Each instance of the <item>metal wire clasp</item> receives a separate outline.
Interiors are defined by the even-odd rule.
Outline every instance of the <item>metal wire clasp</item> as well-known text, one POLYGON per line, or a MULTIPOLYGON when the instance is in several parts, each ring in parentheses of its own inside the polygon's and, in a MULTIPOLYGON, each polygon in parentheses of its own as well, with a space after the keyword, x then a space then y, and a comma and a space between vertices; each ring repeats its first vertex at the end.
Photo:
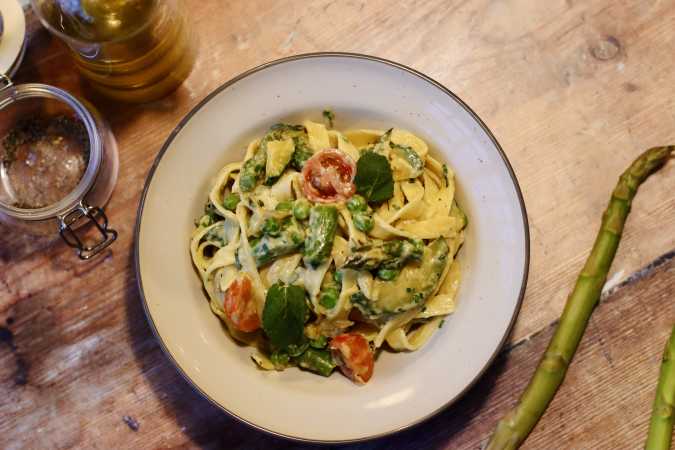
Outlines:
POLYGON ((71 247, 77 249, 79 258, 83 260, 87 260, 98 254, 115 241, 118 235, 116 230, 108 228, 108 220, 103 209, 99 207, 90 207, 81 200, 77 207, 64 215, 58 217, 59 228, 59 232, 64 241, 71 247), (80 223, 81 219, 88 220, 89 223, 93 223, 100 234, 100 239, 92 243, 85 243, 78 236, 74 228, 84 224, 80 223))
POLYGON ((11 80, 9 76, 4 73, 0 72, 0 91, 8 88, 13 86, 13 82, 11 80))

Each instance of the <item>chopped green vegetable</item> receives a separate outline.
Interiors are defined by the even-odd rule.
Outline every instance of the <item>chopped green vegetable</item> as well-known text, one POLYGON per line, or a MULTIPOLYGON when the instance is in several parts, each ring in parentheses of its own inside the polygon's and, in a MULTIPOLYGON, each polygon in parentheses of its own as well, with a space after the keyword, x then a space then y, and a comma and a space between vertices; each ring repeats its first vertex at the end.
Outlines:
POLYGON ((334 281, 338 284, 341 285, 342 283, 342 278, 343 276, 341 271, 338 270, 334 272, 333 277, 334 281))
POLYGON ((297 142, 307 141, 306 131, 304 127, 300 125, 291 125, 279 123, 272 126, 268 132, 262 139, 258 148, 252 157, 245 161, 240 173, 239 180, 239 185, 242 192, 249 192, 253 190, 257 184, 262 178, 266 170, 268 154, 267 146, 269 142, 276 141, 282 141, 286 139, 292 139, 293 143, 296 148, 292 153, 291 160, 293 160, 297 151, 297 142))
POLYGON ((357 163, 356 175, 354 180, 358 193, 366 198, 368 202, 379 203, 387 200, 393 196, 394 184, 392 171, 387 158, 372 151, 369 151, 362 154, 357 163))
POLYGON ((317 267, 327 259, 331 252, 337 227, 337 220, 338 214, 336 208, 332 206, 318 205, 311 209, 310 213, 308 233, 305 242, 305 248, 304 252, 305 258, 305 263, 313 267, 317 267))
POLYGON ((461 210, 454 199, 451 206, 450 215, 451 217, 455 217, 459 219, 461 222, 460 228, 465 228, 468 224, 468 219, 466 215, 463 211, 462 208, 461 210))
POLYGON ((204 215, 208 216, 210 220, 209 219, 210 222, 207 226, 219 220, 220 220, 221 215, 220 214, 213 204, 209 201, 205 204, 204 213, 204 215))
POLYGON ((309 346, 309 342, 306 341, 298 345, 294 344, 290 344, 287 348, 287 351, 290 357, 297 357, 303 353, 307 350, 309 346))
POLYGON ((294 202, 293 207, 293 214, 296 219, 301 220, 306 220, 309 216, 311 207, 309 202, 305 199, 299 199, 294 202))
POLYGON ((291 165, 295 170, 300 171, 303 169, 305 162, 313 156, 313 150, 308 146, 307 136, 293 138, 295 147, 295 150, 291 158, 291 165))
POLYGON ((262 317, 262 323, 263 329, 275 349, 282 350, 287 350, 292 346, 298 346, 304 344, 304 325, 307 312, 307 305, 305 301, 305 292, 302 287, 294 285, 284 285, 280 283, 275 283, 268 290, 262 317))
POLYGON ((301 355, 296 359, 298 366, 324 376, 329 376, 332 372, 336 365, 330 353, 326 350, 322 350, 311 348, 309 348, 301 355))
POLYGON ((275 367, 276 370, 282 370, 289 366, 290 358, 288 353, 284 351, 276 351, 272 352, 269 359, 275 367))
POLYGON ((390 143, 392 154, 401 158, 411 167, 407 174, 411 178, 415 178, 421 174, 424 168, 424 161, 411 147, 390 143))
POLYGON ((360 270, 374 270, 379 268, 392 269, 401 269, 409 260, 420 260, 423 254, 424 246, 423 242, 419 240, 396 239, 391 241, 379 242, 367 245, 354 249, 347 259, 342 267, 360 270))
POLYGON ((266 234, 256 242, 251 241, 252 253, 257 266, 260 267, 269 263, 278 257, 295 252, 302 247, 305 237, 305 233, 303 229, 294 218, 287 218, 282 222, 282 226, 278 236, 273 236, 266 234))
POLYGON ((350 297, 352 304, 358 308, 366 317, 373 319, 379 319, 386 316, 403 312, 419 306, 425 301, 438 284, 442 273, 447 264, 449 248, 444 238, 439 238, 425 247, 419 264, 405 266, 401 270, 401 274, 390 281, 384 281, 376 278, 373 283, 372 291, 377 293, 377 297, 370 299, 358 292, 350 297))
POLYGON ((445 320, 446 319, 442 319, 439 324, 438 327, 439 329, 443 327, 445 320))
POLYGON ((211 217, 207 215, 203 215, 201 218, 197 219, 194 223, 196 227, 206 227, 210 226, 213 222, 211 217))
POLYGON ((240 201, 240 197, 238 194, 234 193, 229 193, 223 200, 223 204, 224 208, 228 210, 233 211, 235 210, 240 201))
POLYGON ((309 342, 309 346, 316 349, 322 349, 326 347, 328 342, 326 336, 321 335, 319 338, 310 340, 309 342))
POLYGON ((324 110, 322 114, 323 114, 323 117, 327 120, 329 128, 333 128, 334 124, 335 115, 334 114, 331 110, 324 110))
POLYGON ((266 141, 265 146, 266 145, 267 156, 265 172, 266 176, 265 181, 265 185, 271 186, 277 181, 291 160, 295 149, 294 140, 290 138, 280 140, 266 141))
POLYGON ((392 132, 394 128, 391 128, 381 135, 376 142, 372 145, 372 151, 373 151, 379 154, 383 153, 387 149, 390 142, 392 132))
POLYGON ((227 237, 225 234, 225 230, 222 222, 219 224, 214 226, 207 232, 205 234, 202 240, 213 243, 223 246, 227 243, 227 237))
POLYGON ((251 158, 245 161, 240 172, 239 179, 239 186, 242 192, 249 192, 253 190, 264 172, 266 164, 266 152, 261 144, 251 158))
POLYGON ((449 173, 448 166, 445 164, 442 165, 443 174, 446 186, 447 187, 449 187, 449 173))
POLYGON ((235 252, 235 267, 239 270, 243 269, 242 268, 242 265, 240 260, 239 253, 240 248, 237 248, 235 252))
POLYGON ((291 201, 281 201, 283 202, 279 202, 275 208, 276 211, 291 211, 293 208, 293 202, 291 201))
POLYGON ((377 277, 385 281, 389 281, 393 280, 399 275, 400 271, 401 270, 395 269, 380 268, 377 272, 377 277))

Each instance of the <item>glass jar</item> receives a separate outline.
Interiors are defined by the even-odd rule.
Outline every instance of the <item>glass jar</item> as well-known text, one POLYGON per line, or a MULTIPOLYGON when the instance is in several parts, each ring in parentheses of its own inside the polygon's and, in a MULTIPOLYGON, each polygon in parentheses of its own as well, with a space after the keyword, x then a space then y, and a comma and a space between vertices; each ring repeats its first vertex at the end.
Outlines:
POLYGON ((194 38, 189 27, 183 2, 179 0, 32 0, 33 9, 45 27, 67 45, 79 71, 91 84, 93 88, 112 99, 129 102, 145 102, 159 99, 177 88, 191 72, 195 58, 194 38))
POLYGON ((119 165, 116 141, 109 127, 93 106, 56 87, 36 83, 13 85, 7 77, 1 77, 4 85, 0 91, 0 221, 31 234, 40 235, 59 233, 67 244, 76 249, 80 259, 89 259, 110 245, 117 238, 117 232, 109 227, 103 207, 109 199, 116 183, 119 165), (96 237, 81 235, 81 231, 93 229, 96 237), (92 226, 77 229, 88 224, 92 226))

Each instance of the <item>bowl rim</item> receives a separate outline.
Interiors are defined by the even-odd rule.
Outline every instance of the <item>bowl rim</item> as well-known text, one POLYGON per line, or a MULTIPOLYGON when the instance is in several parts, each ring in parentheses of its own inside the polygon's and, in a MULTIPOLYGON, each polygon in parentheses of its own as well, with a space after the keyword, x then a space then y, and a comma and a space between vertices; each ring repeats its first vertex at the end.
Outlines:
POLYGON ((449 407, 466 394, 482 377, 500 353, 512 330, 520 311, 524 297, 528 280, 530 260, 530 237, 528 217, 521 189, 512 166, 500 144, 482 119, 456 94, 434 79, 408 66, 380 57, 358 53, 329 51, 297 54, 269 61, 242 72, 216 88, 194 106, 180 121, 166 139, 148 172, 139 203, 134 231, 134 263, 137 286, 142 302, 145 315, 150 327, 164 354, 187 383, 205 399, 233 418, 259 431, 281 438, 297 442, 328 445, 364 442, 396 434, 425 422, 449 407), (342 440, 321 440, 289 435, 266 428, 241 417, 221 404, 198 386, 176 361, 165 344, 154 323, 143 288, 140 267, 140 230, 143 212, 147 194, 157 168, 164 155, 182 129, 198 111, 222 91, 241 80, 255 73, 273 66, 293 61, 326 57, 349 58, 376 62, 400 69, 429 83, 458 103, 476 122, 488 136, 503 160, 515 189, 521 211, 524 228, 524 260, 523 275, 516 305, 508 326, 498 345, 493 353, 473 379, 457 394, 448 400, 441 406, 425 416, 392 430, 365 437, 342 440))

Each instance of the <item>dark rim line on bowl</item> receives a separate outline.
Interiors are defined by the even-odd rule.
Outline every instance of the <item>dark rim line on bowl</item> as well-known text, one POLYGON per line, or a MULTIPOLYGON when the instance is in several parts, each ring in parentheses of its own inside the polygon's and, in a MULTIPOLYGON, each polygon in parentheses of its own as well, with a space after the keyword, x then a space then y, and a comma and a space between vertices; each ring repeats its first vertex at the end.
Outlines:
POLYGON ((472 388, 492 364, 504 345, 509 336, 521 308, 528 280, 530 252, 530 239, 528 218, 521 190, 512 167, 504 151, 492 133, 481 119, 465 102, 439 82, 407 66, 385 59, 373 56, 355 53, 333 52, 316 52, 296 55, 274 60, 250 69, 231 79, 215 89, 196 105, 179 123, 168 137, 154 161, 147 176, 139 204, 134 234, 134 254, 137 283, 146 317, 154 334, 160 345, 161 349, 184 379, 207 400, 234 418, 256 429, 275 436, 300 442, 320 444, 334 444, 362 442, 396 434, 420 424, 433 417, 453 404, 472 388), (516 307, 503 337, 492 355, 476 376, 465 388, 439 408, 424 417, 393 430, 367 437, 343 440, 319 440, 287 435, 263 427, 240 417, 219 403, 200 388, 183 370, 164 343, 156 327, 148 308, 148 304, 143 289, 140 271, 140 247, 139 240, 142 215, 147 193, 155 172, 163 156, 177 135, 192 117, 206 104, 219 93, 247 76, 276 65, 297 60, 308 59, 318 57, 331 57, 360 59, 377 62, 403 70, 433 85, 462 106, 483 129, 497 149, 508 171, 516 191, 521 210, 525 233, 525 259, 520 291, 516 307))

